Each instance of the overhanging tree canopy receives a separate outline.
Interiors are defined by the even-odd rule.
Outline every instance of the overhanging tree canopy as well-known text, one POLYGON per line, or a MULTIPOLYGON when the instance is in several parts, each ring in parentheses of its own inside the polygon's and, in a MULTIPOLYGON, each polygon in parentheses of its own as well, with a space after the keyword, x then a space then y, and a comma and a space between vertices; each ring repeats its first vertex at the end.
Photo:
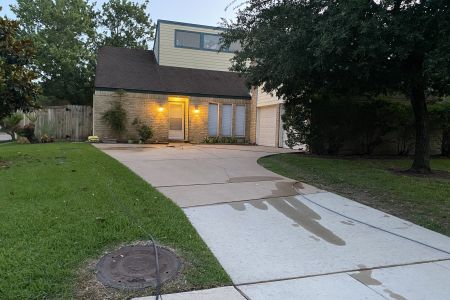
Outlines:
POLYGON ((35 51, 31 40, 23 40, 18 38, 19 25, 16 21, 12 21, 5 18, 0 17, 0 121, 4 118, 14 113, 18 110, 29 111, 36 107, 36 99, 39 93, 39 89, 35 81, 36 75, 31 69, 35 51))
POLYGON ((429 173, 429 139, 427 127, 427 113, 426 98, 430 95, 442 96, 450 91, 450 11, 449 0, 353 0, 345 1, 323 0, 249 0, 238 12, 237 21, 225 23, 227 29, 223 35, 225 44, 241 40, 242 47, 233 60, 233 70, 242 72, 252 86, 262 85, 266 91, 276 91, 278 96, 283 97, 288 105, 310 100, 312 95, 362 95, 373 96, 383 93, 400 92, 410 99, 414 111, 416 132, 415 155, 412 171, 429 173))

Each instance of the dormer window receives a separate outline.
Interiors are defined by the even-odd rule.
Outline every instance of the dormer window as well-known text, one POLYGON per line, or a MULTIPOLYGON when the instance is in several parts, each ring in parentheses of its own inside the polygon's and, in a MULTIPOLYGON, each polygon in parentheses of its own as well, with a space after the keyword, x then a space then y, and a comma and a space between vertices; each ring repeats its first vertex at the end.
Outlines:
POLYGON ((218 35, 212 34, 203 34, 203 49, 210 50, 216 50, 216 51, 220 50, 220 38, 218 35))
MULTIPOLYGON (((221 37, 217 34, 214 34, 197 32, 181 30, 175 30, 175 47, 210 51, 219 51, 221 46, 220 41, 221 37)), ((234 43, 230 45, 229 49, 222 49, 223 52, 234 52, 240 50, 240 43, 234 43)))
POLYGON ((180 30, 175 30, 175 46, 178 47, 187 48, 200 49, 201 43, 201 34, 197 32, 184 31, 180 30))

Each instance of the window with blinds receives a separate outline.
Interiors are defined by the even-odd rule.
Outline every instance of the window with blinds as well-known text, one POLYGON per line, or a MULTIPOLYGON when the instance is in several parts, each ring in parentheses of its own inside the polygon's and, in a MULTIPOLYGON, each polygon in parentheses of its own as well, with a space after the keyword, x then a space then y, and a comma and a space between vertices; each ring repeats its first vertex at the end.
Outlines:
POLYGON ((241 136, 245 136, 245 131, 246 107, 245 105, 237 105, 239 106, 236 106, 235 125, 234 123, 235 129, 235 135, 241 137, 241 136))
POLYGON ((232 105, 230 104, 223 104, 222 107, 221 120, 222 118, 221 135, 224 136, 231 136, 232 134, 232 105))
POLYGON ((211 104, 210 102, 208 109, 208 135, 211 136, 218 136, 218 104, 211 104))

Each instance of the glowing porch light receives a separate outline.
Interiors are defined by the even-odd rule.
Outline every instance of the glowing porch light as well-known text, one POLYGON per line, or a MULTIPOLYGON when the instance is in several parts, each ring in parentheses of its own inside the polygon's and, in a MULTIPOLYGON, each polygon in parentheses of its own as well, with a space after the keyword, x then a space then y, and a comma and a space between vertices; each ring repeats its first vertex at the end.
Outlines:
POLYGON ((194 113, 197 113, 195 114, 199 113, 199 109, 198 105, 195 105, 194 109, 194 113))

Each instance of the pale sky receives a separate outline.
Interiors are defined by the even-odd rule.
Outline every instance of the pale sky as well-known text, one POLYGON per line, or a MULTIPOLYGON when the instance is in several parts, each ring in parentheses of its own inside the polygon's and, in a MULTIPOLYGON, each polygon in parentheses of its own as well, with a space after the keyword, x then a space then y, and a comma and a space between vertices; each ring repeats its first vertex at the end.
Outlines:
MULTIPOLYGON (((149 8, 148 8, 151 17, 154 22, 160 19, 214 26, 219 25, 220 19, 223 17, 228 19, 234 17, 233 5, 225 11, 225 8, 234 0, 154 0, 150 0, 149 8)), ((14 18, 14 14, 9 10, 9 5, 17 3, 15 0, 1 0, 2 11, 0 13, 2 15, 6 15, 10 18, 14 18)), ((108 0, 97 0, 97 6, 99 6, 108 0)), ((143 2, 143 0, 133 0, 136 2, 143 2)))

